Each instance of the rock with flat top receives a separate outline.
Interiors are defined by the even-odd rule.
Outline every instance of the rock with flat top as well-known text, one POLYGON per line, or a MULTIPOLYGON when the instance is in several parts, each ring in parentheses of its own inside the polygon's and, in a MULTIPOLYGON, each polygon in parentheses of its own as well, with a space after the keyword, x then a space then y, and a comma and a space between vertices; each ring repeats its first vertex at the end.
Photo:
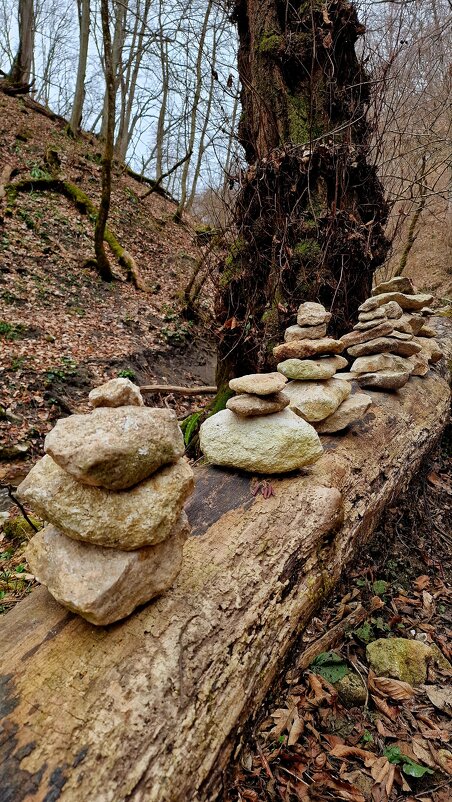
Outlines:
POLYGON ((385 315, 382 318, 373 320, 365 321, 360 321, 352 327, 354 331, 369 331, 379 326, 389 322, 385 315))
POLYGON ((177 461, 184 453, 184 440, 174 410, 133 406, 125 406, 117 408, 99 407, 89 414, 76 414, 59 420, 54 428, 45 439, 44 449, 58 465, 81 483, 114 490, 127 489, 141 482, 162 466, 177 461))
POLYGON ((372 403, 370 396, 360 393, 355 393, 343 401, 334 413, 324 420, 314 426, 318 433, 333 433, 344 430, 345 428, 363 417, 369 407, 372 403))
POLYGON ((410 371, 381 371, 378 372, 362 374, 358 375, 356 380, 360 386, 374 389, 387 390, 397 390, 402 388, 408 381, 410 377, 410 371))
POLYGON ((247 418, 234 415, 230 410, 226 409, 206 419, 200 428, 200 448, 211 464, 233 467, 251 472, 270 474, 285 473, 313 463, 321 456, 323 449, 315 429, 288 409, 268 416, 247 418))
POLYGON ((93 389, 89 394, 89 401, 93 407, 110 407, 133 406, 144 406, 144 402, 139 387, 126 378, 115 378, 93 389))
POLYGON ((391 338, 394 338, 398 340, 405 341, 411 341, 415 335, 395 330, 395 328, 391 334, 391 338))
POLYGON ((408 341, 402 341, 388 337, 381 337, 376 339, 353 346, 348 349, 349 356, 357 357, 366 356, 370 354, 386 353, 390 353, 401 356, 410 356, 420 351, 421 347, 414 340, 408 341))
POLYGON ((306 339, 318 339, 326 337, 327 323, 314 326, 306 326, 302 327, 298 325, 291 326, 286 329, 284 337, 285 342, 289 342, 306 339))
POLYGON ((373 354, 375 355, 364 356, 355 360, 351 366, 351 371, 358 374, 367 373, 372 373, 382 371, 404 371, 412 372, 413 367, 411 362, 405 358, 388 353, 373 354))
POLYGON ((397 276, 379 284, 372 289, 372 296, 375 296, 391 292, 400 292, 409 295, 413 295, 417 293, 417 291, 413 284, 412 280, 410 278, 403 276, 397 276))
POLYGON ((246 375, 230 380, 229 387, 237 393, 247 393, 265 396, 280 392, 285 386, 287 380, 281 373, 275 372, 270 373, 254 374, 246 375))
POLYGON ((30 569, 38 581, 45 586, 57 601, 93 624, 105 626, 128 616, 134 609, 167 590, 173 583, 182 566, 183 546, 190 530, 186 514, 182 513, 176 521, 167 538, 161 543, 131 551, 125 551, 88 544, 71 539, 50 524, 32 538, 26 550, 26 556, 30 569))
POLYGON ((376 309, 380 306, 376 298, 370 297, 363 302, 358 308, 358 312, 366 313, 376 309))
POLYGON ((273 348, 273 354, 276 359, 281 361, 294 358, 301 359, 314 356, 340 354, 345 347, 341 341, 327 337, 325 338, 311 340, 311 339, 293 341, 289 343, 284 343, 273 348))
POLYGON ((298 380, 326 380, 335 375, 337 369, 333 361, 334 357, 330 359, 306 360, 294 359, 290 359, 277 364, 277 370, 289 379, 298 380))
POLYGON ((35 511, 37 515, 54 526, 73 539, 127 551, 158 543, 167 538, 194 486, 193 470, 184 458, 171 465, 163 467, 148 479, 126 491, 112 491, 81 484, 55 463, 47 454, 33 468, 17 490, 18 497, 35 511))
POLYGON ((244 417, 268 415, 280 411, 289 405, 289 398, 281 392, 265 396, 260 396, 247 393, 243 393, 233 397, 227 401, 226 407, 236 414, 244 417))
POLYGON ((378 305, 381 306, 391 301, 397 302, 403 311, 412 311, 419 310, 426 306, 430 305, 434 299, 432 295, 428 294, 407 295, 400 292, 389 292, 376 295, 375 297, 379 301, 378 305))
POLYGON ((321 421, 330 416, 351 393, 351 387, 350 383, 338 378, 323 382, 307 381, 293 381, 286 384, 285 393, 290 398, 290 409, 309 422, 316 422, 321 421))
POLYGON ((403 310, 399 304, 395 301, 390 301, 378 308, 383 311, 387 318, 391 320, 395 320, 400 319, 403 315, 403 310))
POLYGON ((386 317, 384 310, 378 307, 367 312, 360 312, 358 316, 359 322, 363 322, 378 321, 378 320, 386 317))
POLYGON ((421 352, 427 356, 429 362, 433 364, 439 361, 444 355, 442 350, 436 341, 436 340, 428 338, 419 338, 415 337, 414 342, 420 346, 421 352))
POLYGON ((305 302, 299 306, 297 316, 297 324, 302 327, 305 326, 315 326, 328 323, 332 317, 331 313, 327 311, 323 305, 313 302, 305 302))
POLYGON ((393 325, 388 321, 365 331, 353 331, 346 334, 341 337, 340 341, 347 350, 351 346, 357 345, 381 337, 383 337, 393 332, 393 325))

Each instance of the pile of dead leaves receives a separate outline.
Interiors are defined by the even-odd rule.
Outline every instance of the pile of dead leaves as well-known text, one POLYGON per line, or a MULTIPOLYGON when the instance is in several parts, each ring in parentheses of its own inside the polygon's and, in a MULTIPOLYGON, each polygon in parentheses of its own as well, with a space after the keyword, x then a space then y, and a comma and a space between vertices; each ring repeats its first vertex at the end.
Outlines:
POLYGON ((344 800, 348 802, 445 802, 451 799, 452 751, 448 744, 452 738, 452 693, 450 689, 451 671, 429 664, 426 683, 416 688, 398 678, 375 676, 366 658, 366 644, 382 636, 411 638, 439 647, 444 657, 450 658, 449 631, 444 625, 445 612, 452 594, 441 579, 420 575, 413 581, 409 592, 384 580, 362 579, 362 573, 357 586, 324 613, 324 620, 314 619, 310 634, 311 642, 286 675, 287 692, 281 695, 278 706, 270 705, 267 716, 256 728, 253 739, 243 748, 230 785, 228 799, 240 802, 310 802, 314 800, 344 800), (360 689, 356 703, 344 696, 340 683, 346 675, 353 675, 360 689), (334 650, 318 652, 336 629, 341 635, 341 642, 334 641, 334 650), (359 616, 365 620, 347 632, 347 620, 353 626, 359 616), (305 671, 304 654, 315 655, 305 671), (362 601, 369 613, 358 616, 362 601))

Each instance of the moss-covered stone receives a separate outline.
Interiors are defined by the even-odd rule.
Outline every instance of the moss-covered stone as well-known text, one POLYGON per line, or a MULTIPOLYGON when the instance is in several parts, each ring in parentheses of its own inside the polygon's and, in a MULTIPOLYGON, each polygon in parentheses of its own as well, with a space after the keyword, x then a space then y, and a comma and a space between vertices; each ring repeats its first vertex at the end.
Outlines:
POLYGON ((348 674, 336 682, 334 686, 338 692, 339 698, 343 705, 348 708, 364 706, 367 699, 367 690, 358 674, 350 671, 348 674))
POLYGON ((452 667, 436 646, 425 644, 419 641, 401 638, 381 638, 370 643, 366 648, 367 657, 371 667, 377 676, 384 676, 396 678, 414 686, 424 683, 427 677, 427 669, 429 662, 437 664, 441 667, 452 671, 452 667))

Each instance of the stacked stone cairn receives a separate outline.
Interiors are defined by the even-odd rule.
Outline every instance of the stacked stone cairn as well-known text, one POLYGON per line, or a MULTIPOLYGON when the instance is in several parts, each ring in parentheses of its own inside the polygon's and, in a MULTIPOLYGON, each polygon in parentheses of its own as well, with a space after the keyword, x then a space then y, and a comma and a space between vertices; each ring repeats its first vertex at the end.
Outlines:
POLYGON ((430 307, 434 296, 418 293, 408 277, 396 277, 388 281, 380 284, 373 289, 372 296, 359 307, 359 317, 353 331, 343 336, 341 341, 349 356, 354 359, 347 378, 356 380, 360 386, 371 389, 387 391, 400 389, 406 384, 411 376, 423 376, 429 371, 429 364, 438 361, 443 353, 434 339, 436 332, 427 322, 427 316, 433 313, 430 307))
POLYGON ((350 382, 341 378, 341 374, 335 374, 348 365, 347 359, 339 355, 344 349, 342 341, 327 337, 327 326, 332 316, 320 303, 306 302, 299 307, 296 324, 286 329, 284 343, 273 349, 274 356, 282 361, 278 362, 277 371, 290 380, 283 392, 288 396, 290 409, 313 426, 321 433, 334 433, 342 430, 362 417, 372 402, 370 397, 361 393, 352 393, 352 386, 350 382))
POLYGON ((190 532, 183 505, 193 488, 193 471, 184 457, 184 440, 173 410, 146 408, 139 389, 127 379, 114 379, 90 392, 90 402, 94 409, 88 414, 75 414, 60 420, 45 439, 45 455, 32 469, 16 491, 20 500, 31 507, 48 524, 30 540, 26 555, 31 571, 59 602, 96 625, 106 625, 126 617, 137 607, 167 589, 173 582, 181 568, 184 542, 190 532))
POLYGON ((252 374, 231 380, 228 386, 238 394, 228 399, 227 408, 206 419, 200 429, 200 447, 209 462, 216 465, 231 467, 255 473, 276 474, 289 472, 310 464, 317 460, 324 451, 314 428, 289 409, 289 398, 282 392, 288 379, 278 372, 273 373, 252 374))

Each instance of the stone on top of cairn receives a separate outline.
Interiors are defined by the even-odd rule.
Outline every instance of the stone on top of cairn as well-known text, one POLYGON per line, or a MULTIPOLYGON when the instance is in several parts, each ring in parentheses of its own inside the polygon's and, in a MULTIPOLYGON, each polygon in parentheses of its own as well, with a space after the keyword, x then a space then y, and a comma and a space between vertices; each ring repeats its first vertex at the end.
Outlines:
POLYGON ((38 580, 45 585, 58 601, 95 624, 104 625, 120 619, 170 586, 181 568, 183 543, 188 534, 188 525, 182 506, 193 488, 193 470, 183 458, 183 438, 173 411, 143 407, 138 387, 118 385, 115 379, 104 387, 96 388, 94 411, 87 415, 73 415, 59 422, 46 439, 47 454, 33 468, 17 490, 18 497, 50 524, 30 541, 27 552, 30 568, 38 580), (117 404, 119 398, 127 403, 123 406, 117 404))
POLYGON ((139 406, 144 406, 144 401, 140 391, 139 387, 126 378, 114 378, 95 388, 90 392, 88 397, 91 405, 94 407, 117 407, 134 405, 139 406))

